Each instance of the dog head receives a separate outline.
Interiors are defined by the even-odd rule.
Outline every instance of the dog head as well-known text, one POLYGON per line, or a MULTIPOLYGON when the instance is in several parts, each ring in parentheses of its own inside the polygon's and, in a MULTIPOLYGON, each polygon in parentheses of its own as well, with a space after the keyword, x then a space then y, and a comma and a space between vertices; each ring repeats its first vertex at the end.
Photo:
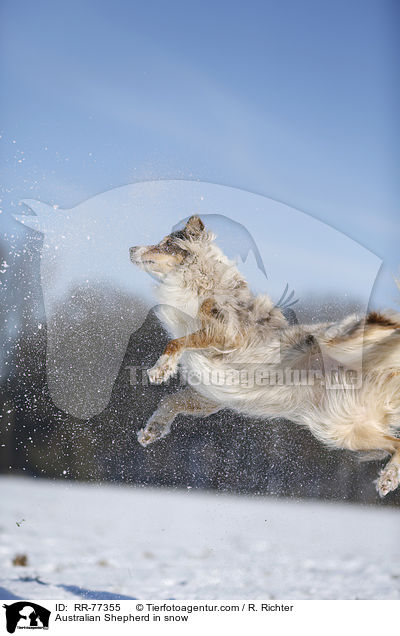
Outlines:
POLYGON ((196 247, 200 241, 211 240, 214 236, 207 232, 201 218, 195 215, 190 217, 183 229, 175 231, 163 238, 158 244, 147 246, 135 246, 130 248, 130 258, 133 263, 150 274, 162 279, 169 274, 174 272, 188 262, 196 253, 196 247))

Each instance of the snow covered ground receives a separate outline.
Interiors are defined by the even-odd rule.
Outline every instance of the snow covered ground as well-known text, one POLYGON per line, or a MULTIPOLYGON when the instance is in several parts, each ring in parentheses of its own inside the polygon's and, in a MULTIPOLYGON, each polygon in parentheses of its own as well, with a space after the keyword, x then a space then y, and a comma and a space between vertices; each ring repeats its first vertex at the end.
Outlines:
POLYGON ((47 599, 78 598, 103 599, 131 598, 174 599, 275 599, 400 599, 400 515, 398 510, 381 507, 360 507, 346 504, 288 501, 179 490, 137 488, 119 485, 99 485, 9 477, 1 477, 0 482, 0 598, 47 599), (11 565, 16 554, 26 554, 29 563, 24 567, 11 565))

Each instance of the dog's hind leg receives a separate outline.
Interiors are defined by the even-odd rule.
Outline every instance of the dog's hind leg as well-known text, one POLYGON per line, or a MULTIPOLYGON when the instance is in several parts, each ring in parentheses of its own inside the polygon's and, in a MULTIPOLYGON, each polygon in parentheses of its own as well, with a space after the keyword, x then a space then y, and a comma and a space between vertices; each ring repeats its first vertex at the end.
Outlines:
POLYGON ((399 444, 391 459, 381 472, 375 483, 378 492, 381 497, 383 497, 398 487, 400 483, 400 439, 399 444))
POLYGON ((186 388, 176 393, 163 397, 157 409, 148 421, 145 427, 138 431, 138 440, 141 445, 145 447, 153 442, 166 436, 169 432, 172 424, 177 415, 182 414, 190 415, 198 417, 202 416, 206 417, 216 412, 223 407, 205 398, 189 387, 186 388))

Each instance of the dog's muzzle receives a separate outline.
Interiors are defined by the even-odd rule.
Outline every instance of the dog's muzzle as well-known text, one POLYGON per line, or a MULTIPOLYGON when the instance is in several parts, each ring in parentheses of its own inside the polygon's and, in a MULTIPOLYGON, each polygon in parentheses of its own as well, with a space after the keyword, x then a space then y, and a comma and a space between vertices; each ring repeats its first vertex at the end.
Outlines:
POLYGON ((140 263, 141 259, 140 254, 140 249, 142 248, 135 246, 129 248, 130 259, 132 263, 136 264, 140 263))

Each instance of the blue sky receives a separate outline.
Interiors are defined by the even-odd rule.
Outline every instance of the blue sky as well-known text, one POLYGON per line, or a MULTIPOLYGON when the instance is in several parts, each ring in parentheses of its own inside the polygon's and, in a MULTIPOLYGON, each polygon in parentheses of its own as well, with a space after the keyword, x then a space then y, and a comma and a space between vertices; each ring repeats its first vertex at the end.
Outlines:
POLYGON ((396 296, 392 276, 399 268, 399 196, 398 73, 399 53, 396 36, 400 7, 396 0, 296 0, 232 2, 122 1, 38 2, 3 0, 0 11, 2 105, 1 103, 3 211, 3 228, 12 228, 9 216, 21 198, 36 198, 68 208, 104 190, 139 180, 163 178, 198 179, 240 188, 276 199, 317 217, 361 243, 385 261, 375 291, 375 303, 393 307, 396 296))

